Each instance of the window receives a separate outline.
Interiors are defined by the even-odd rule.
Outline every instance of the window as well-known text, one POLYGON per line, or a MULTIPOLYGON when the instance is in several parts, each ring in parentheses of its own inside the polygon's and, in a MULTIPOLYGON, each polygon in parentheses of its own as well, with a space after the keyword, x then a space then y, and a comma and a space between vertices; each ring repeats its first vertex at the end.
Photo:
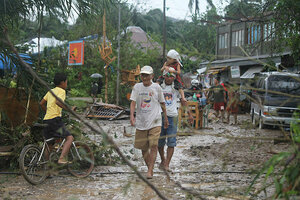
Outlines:
POLYGON ((226 32, 225 34, 224 47, 225 48, 227 48, 228 36, 228 34, 226 32))
POLYGON ((247 28, 248 35, 248 39, 247 43, 250 44, 256 43, 256 42, 260 41, 261 31, 261 29, 259 25, 252 25, 251 27, 247 28))
POLYGON ((263 35, 264 41, 269 41, 268 34, 268 24, 264 24, 264 32, 263 33, 264 37, 263 35))
POLYGON ((232 34, 232 46, 242 46, 244 43, 244 30, 239 30, 237 31, 233 31, 232 34))
POLYGON ((229 33, 223 33, 225 34, 220 34, 219 37, 219 49, 222 49, 227 48, 228 34, 229 33))
POLYGON ((291 94, 295 94, 295 95, 300 93, 300 87, 299 76, 297 77, 291 76, 285 75, 287 76, 279 75, 273 75, 275 76, 270 76, 268 80, 268 89, 271 91, 276 91, 291 94))
POLYGON ((239 33, 239 41, 238 39, 239 43, 239 47, 240 46, 244 45, 244 30, 240 30, 239 33))
POLYGON ((258 83, 258 87, 256 88, 261 89, 265 89, 265 79, 263 78, 261 78, 258 83))
POLYGON ((219 40, 218 40, 219 42, 218 46, 220 50, 222 46, 222 35, 219 35, 219 40))
POLYGON ((251 29, 251 44, 255 43, 254 42, 255 36, 254 38, 254 34, 255 30, 254 32, 254 26, 252 26, 251 29))
POLYGON ((274 35, 275 29, 275 23, 273 22, 271 23, 264 24, 263 35, 264 41, 271 41, 275 34, 274 35))

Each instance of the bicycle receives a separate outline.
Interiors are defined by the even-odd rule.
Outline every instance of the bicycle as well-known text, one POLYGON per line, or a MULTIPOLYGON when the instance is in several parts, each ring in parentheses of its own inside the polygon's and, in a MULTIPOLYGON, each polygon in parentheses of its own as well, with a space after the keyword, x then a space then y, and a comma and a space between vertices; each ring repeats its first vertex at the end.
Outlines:
MULTIPOLYGON (((49 170, 53 165, 57 164, 58 159, 65 141, 65 139, 59 138, 53 138, 45 139, 45 137, 43 142, 42 147, 36 145, 30 144, 25 146, 22 150, 19 159, 19 166, 22 174, 25 179, 31 184, 36 185, 42 183, 49 175, 49 170), (48 153, 48 159, 45 158, 45 151, 49 152, 48 153), (50 150, 49 144, 55 142, 53 146, 50 150)), ((94 167, 94 156, 92 151, 88 145, 82 142, 78 141, 73 141, 68 154, 68 158, 69 162, 67 166, 68 171, 74 176, 83 178, 88 176, 92 171, 94 167)), ((46 127, 46 124, 39 124, 37 123, 33 126, 38 127, 46 127)))

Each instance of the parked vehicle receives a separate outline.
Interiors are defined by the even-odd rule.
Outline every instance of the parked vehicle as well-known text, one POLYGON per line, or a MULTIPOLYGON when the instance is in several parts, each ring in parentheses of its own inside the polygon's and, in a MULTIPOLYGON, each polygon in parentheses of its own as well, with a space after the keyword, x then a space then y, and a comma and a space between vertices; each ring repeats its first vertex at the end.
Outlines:
POLYGON ((291 122, 293 119, 293 114, 296 112, 300 112, 299 105, 300 107, 300 74, 296 74, 284 72, 263 72, 256 75, 253 87, 255 88, 252 92, 251 110, 252 122, 255 126, 258 124, 260 129, 265 128, 266 125, 289 127, 291 122))

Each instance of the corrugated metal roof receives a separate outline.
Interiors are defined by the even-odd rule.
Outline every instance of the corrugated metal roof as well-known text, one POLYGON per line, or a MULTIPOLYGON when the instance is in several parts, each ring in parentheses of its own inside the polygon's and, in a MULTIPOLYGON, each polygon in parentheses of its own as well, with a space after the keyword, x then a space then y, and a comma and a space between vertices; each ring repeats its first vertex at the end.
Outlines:
POLYGON ((262 55, 247 57, 234 58, 222 60, 209 61, 201 63, 200 64, 200 68, 208 66, 211 68, 213 68, 223 66, 234 66, 253 65, 262 64, 268 61, 268 59, 272 59, 275 63, 280 63, 281 61, 281 56, 291 54, 291 52, 282 52, 284 53, 269 55, 271 54, 262 55))
POLYGON ((253 78, 255 75, 255 73, 260 72, 262 71, 263 67, 261 66, 257 66, 249 68, 240 78, 242 79, 251 78, 253 78))

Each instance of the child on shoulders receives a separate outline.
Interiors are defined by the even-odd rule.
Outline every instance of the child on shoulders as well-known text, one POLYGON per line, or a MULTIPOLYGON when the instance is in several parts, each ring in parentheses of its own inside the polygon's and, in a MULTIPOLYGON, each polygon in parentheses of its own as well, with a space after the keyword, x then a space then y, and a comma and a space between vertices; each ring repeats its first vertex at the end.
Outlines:
MULTIPOLYGON (((183 101, 186 101, 184 94, 183 87, 183 83, 180 76, 182 64, 181 63, 181 58, 179 54, 176 50, 172 49, 167 53, 167 61, 166 61, 161 69, 161 72, 164 74, 169 73, 167 72, 176 74, 176 78, 174 81, 174 88, 179 91, 181 97, 183 101)), ((162 83, 164 79, 163 76, 160 76, 158 80, 157 80, 159 83, 160 85, 162 83)))

